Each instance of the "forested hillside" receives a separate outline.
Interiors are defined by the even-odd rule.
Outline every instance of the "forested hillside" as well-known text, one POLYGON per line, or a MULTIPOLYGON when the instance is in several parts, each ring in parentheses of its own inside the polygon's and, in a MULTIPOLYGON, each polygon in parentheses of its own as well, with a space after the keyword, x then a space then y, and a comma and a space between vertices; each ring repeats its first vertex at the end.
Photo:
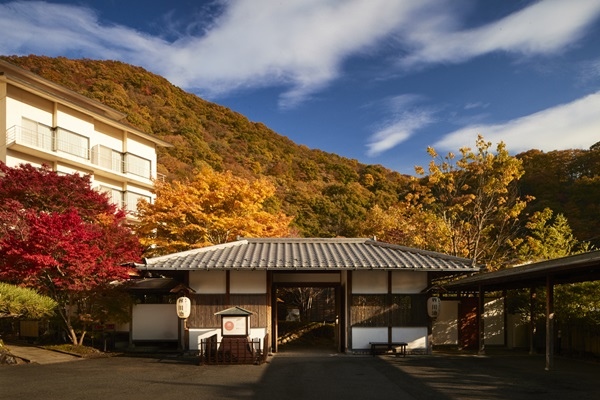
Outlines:
MULTIPOLYGON (((277 187, 276 199, 267 205, 294 217, 293 224, 301 235, 325 237, 363 235, 360 224, 375 204, 384 210, 404 197, 408 190, 408 177, 378 165, 367 165, 337 155, 298 145, 262 124, 249 121, 246 117, 227 108, 204 100, 170 84, 167 80, 137 67, 115 61, 76 60, 35 56, 2 58, 79 93, 98 100, 126 114, 127 120, 132 126, 172 143, 175 148, 159 150, 159 171, 171 179, 187 179, 204 163, 219 171, 230 170, 236 175, 248 178, 268 177, 277 187)), ((526 211, 530 213, 548 207, 567 217, 576 237, 581 240, 600 242, 600 149, 559 151, 544 153, 533 149, 517 156, 523 161, 525 173, 520 182, 520 194, 536 196, 526 211)))
POLYGON ((295 217, 293 223, 301 235, 325 237, 360 235, 358 223, 363 220, 368 210, 377 204, 384 208, 394 203, 403 195, 409 178, 378 165, 367 165, 337 155, 298 145, 262 124, 249 121, 246 117, 227 108, 204 100, 171 84, 165 79, 141 68, 115 61, 76 60, 36 56, 12 57, 2 58, 83 95, 93 98, 127 115, 127 120, 132 126, 172 143, 175 148, 159 150, 159 171, 171 179, 183 179, 193 176, 193 171, 205 163, 219 171, 230 170, 236 175, 248 178, 261 176, 270 178, 277 188, 277 199, 269 203, 270 207, 295 217))

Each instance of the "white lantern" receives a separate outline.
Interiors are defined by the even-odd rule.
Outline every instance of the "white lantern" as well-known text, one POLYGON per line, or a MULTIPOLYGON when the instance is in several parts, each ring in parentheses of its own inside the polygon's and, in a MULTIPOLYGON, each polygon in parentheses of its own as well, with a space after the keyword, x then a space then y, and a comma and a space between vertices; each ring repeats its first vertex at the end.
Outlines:
POLYGON ((427 309, 429 317, 433 318, 437 318, 438 317, 441 310, 441 301, 439 297, 430 297, 427 301, 427 309))
POLYGON ((189 317, 191 310, 191 302, 189 298, 187 297, 179 297, 177 300, 176 304, 177 314, 178 317, 184 319, 189 317))

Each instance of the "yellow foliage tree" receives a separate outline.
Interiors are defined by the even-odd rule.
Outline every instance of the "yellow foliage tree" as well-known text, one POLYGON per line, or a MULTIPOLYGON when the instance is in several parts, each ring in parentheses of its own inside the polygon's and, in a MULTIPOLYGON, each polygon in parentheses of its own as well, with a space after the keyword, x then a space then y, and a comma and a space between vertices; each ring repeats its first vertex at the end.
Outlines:
POLYGON ((366 231, 394 243, 437 251, 472 259, 474 264, 486 263, 492 270, 511 257, 510 239, 515 236, 520 225, 519 218, 529 199, 519 197, 516 184, 524 172, 520 160, 510 156, 503 142, 498 144, 495 151, 491 151, 491 144, 479 136, 476 142, 476 152, 468 148, 460 149, 461 156, 458 160, 452 152, 441 159, 433 148, 427 148, 432 160, 427 171, 421 167, 416 167, 416 172, 424 177, 419 180, 414 178, 411 191, 402 202, 386 211, 373 210, 366 231))
POLYGON ((289 225, 292 219, 284 214, 267 212, 263 207, 266 200, 274 196, 275 188, 266 178, 251 181, 235 176, 230 172, 221 173, 205 167, 189 182, 156 183, 156 201, 151 204, 142 200, 138 205, 140 223, 137 230, 143 245, 148 249, 146 255, 155 256, 223 243, 234 240, 239 236, 252 237, 284 237, 290 234, 289 225))

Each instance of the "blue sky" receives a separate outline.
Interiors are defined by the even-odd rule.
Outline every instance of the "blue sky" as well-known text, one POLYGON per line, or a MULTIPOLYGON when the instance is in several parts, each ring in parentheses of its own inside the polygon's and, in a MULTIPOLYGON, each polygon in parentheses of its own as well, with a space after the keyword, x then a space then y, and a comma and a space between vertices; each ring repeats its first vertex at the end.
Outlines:
POLYGON ((533 148, 546 151, 589 147, 600 140, 600 0, 250 0, 199 0, 0 1, 0 54, 63 56, 71 58, 115 59, 142 67, 203 98, 221 104, 271 128, 297 143, 413 175, 415 165, 426 166, 430 159, 425 150, 431 145, 442 155, 465 146, 473 147, 479 133, 495 145, 502 140, 513 155, 533 148))

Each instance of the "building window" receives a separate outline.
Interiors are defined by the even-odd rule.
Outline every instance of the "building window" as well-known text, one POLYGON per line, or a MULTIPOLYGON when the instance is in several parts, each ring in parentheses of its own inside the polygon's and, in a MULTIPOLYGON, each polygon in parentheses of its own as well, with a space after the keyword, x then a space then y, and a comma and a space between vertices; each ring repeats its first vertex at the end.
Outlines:
POLYGON ((115 204, 118 208, 123 208, 124 204, 124 192, 120 190, 104 186, 99 186, 99 190, 104 193, 108 194, 109 200, 111 203, 115 204))
POLYGON ((151 179, 151 164, 150 160, 146 159, 130 153, 125 153, 125 172, 130 173, 146 178, 151 179))
POLYGON ((125 194, 125 208, 128 213, 137 214, 137 204, 139 200, 144 200, 150 203, 152 197, 128 191, 125 194))
POLYGON ((89 138, 64 129, 57 126, 56 131, 56 149, 63 152, 85 159, 89 159, 89 138))
POLYGON ((51 127, 26 118, 22 118, 22 126, 16 139, 18 143, 33 147, 41 148, 52 152, 53 148, 52 144, 53 140, 52 129, 51 127))
POLYGON ((380 327, 427 326, 426 296, 413 294, 375 294, 373 295, 352 295, 352 303, 351 322, 353 326, 372 327, 380 327))
POLYGON ((95 145, 92 149, 91 153, 92 163, 99 166, 119 173, 123 173, 123 154, 108 147, 100 145, 95 145))

